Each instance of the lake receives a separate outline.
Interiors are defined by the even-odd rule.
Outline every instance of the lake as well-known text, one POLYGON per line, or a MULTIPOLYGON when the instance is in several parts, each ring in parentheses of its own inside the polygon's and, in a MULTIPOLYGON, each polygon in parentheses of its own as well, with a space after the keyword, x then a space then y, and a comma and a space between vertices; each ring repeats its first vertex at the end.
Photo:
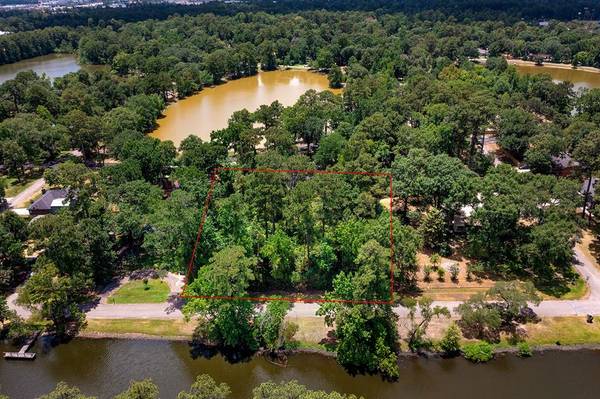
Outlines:
POLYGON ((535 75, 540 74, 547 74, 551 76, 554 81, 568 81, 573 83, 575 91, 582 88, 592 89, 590 88, 600 88, 600 73, 570 68, 568 69, 549 66, 521 65, 514 65, 519 73, 535 75))
MULTIPOLYGON (((386 382, 375 376, 351 376, 331 358, 313 354, 306 354, 291 356, 287 367, 276 366, 259 357, 246 362, 231 364, 218 356, 209 359, 192 357, 188 343, 149 340, 75 339, 71 343, 44 349, 40 342, 32 349, 39 353, 35 361, 12 361, 0 360, 0 392, 15 399, 36 397, 51 390, 59 380, 79 386, 85 394, 106 398, 126 389, 130 380, 150 378, 160 386, 161 398, 175 398, 178 392, 188 388, 198 374, 209 373, 216 381, 228 383, 232 390, 231 399, 249 398, 253 387, 268 380, 281 381, 296 380, 313 389, 334 390, 362 395, 369 399, 418 398, 422 399, 453 398, 472 398, 501 399, 523 397, 530 399, 571 398, 597 398, 600 391, 600 351, 581 351, 547 352, 528 359, 521 359, 513 355, 502 355, 488 364, 480 365, 472 364, 461 358, 449 359, 434 359, 412 358, 401 361, 399 382, 386 382)), ((2 351, 14 349, 5 345, 0 345, 2 351)))
POLYGON ((210 141, 210 133, 214 130, 226 128, 228 120, 234 112, 245 108, 251 112, 257 109, 260 105, 269 104, 277 100, 285 106, 293 105, 299 97, 309 89, 320 91, 328 89, 328 80, 326 75, 304 70, 294 70, 290 69, 260 73, 256 75, 231 81, 211 88, 206 88, 197 94, 181 100, 168 106, 164 112, 164 117, 158 120, 158 128, 149 135, 164 140, 171 140, 177 145, 185 138, 191 134, 197 135, 206 141, 210 141))
POLYGON ((0 67, 0 83, 15 78, 18 73, 23 71, 32 70, 40 75, 44 73, 51 79, 63 76, 69 73, 78 71, 81 67, 78 63, 75 55, 71 54, 51 54, 43 56, 36 57, 20 61, 15 63, 2 65, 0 67))

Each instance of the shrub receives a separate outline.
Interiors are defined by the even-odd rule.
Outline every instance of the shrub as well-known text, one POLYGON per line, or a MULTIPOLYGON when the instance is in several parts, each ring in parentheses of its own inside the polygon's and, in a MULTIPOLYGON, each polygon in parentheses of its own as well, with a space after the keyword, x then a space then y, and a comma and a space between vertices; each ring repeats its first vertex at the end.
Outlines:
POLYGON ((424 279, 425 282, 429 282, 431 280, 430 275, 432 271, 432 267, 429 265, 427 265, 423 267, 424 279))
POLYGON ((519 357, 531 357, 533 354, 529 344, 526 342, 520 342, 517 347, 518 351, 517 353, 519 357))
POLYGON ((445 277, 445 270, 442 268, 438 268, 437 270, 438 280, 441 282, 443 282, 445 277))
POLYGON ((493 358, 493 346, 486 342, 481 341, 474 343, 468 344, 463 346, 462 351, 464 357, 468 360, 477 363, 481 363, 489 361, 493 358))
POLYGON ((435 253, 430 256, 430 261, 434 269, 437 269, 441 262, 441 257, 439 254, 435 253))
POLYGON ((467 267, 467 280, 471 281, 474 275, 476 279, 480 279, 479 278, 478 274, 483 273, 484 269, 483 265, 479 263, 469 263, 467 267))
POLYGON ((458 281, 458 277, 460 269, 457 263, 453 263, 449 268, 449 270, 452 282, 453 281, 458 281))
POLYGON ((446 331, 444 336, 439 343, 440 349, 445 353, 451 355, 456 354, 460 352, 460 342, 461 334, 459 329, 456 324, 452 324, 446 331))

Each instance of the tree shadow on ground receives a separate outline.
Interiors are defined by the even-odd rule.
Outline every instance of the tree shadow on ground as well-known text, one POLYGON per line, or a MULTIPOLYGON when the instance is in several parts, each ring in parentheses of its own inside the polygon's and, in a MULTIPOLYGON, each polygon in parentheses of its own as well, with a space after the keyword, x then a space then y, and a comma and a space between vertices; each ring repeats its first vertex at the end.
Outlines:
POLYGON ((599 241, 597 237, 598 231, 596 230, 600 230, 597 226, 595 229, 594 237, 591 241, 589 245, 589 250, 591 254, 598 263, 600 263, 600 239, 599 241))
POLYGON ((178 310, 181 310, 185 304, 185 299, 183 298, 178 294, 171 294, 167 299, 168 306, 165 309, 166 314, 170 314, 178 310))
POLYGON ((97 296, 96 296, 89 301, 85 303, 80 305, 79 307, 85 314, 93 309, 94 309, 100 304, 101 298, 97 296))

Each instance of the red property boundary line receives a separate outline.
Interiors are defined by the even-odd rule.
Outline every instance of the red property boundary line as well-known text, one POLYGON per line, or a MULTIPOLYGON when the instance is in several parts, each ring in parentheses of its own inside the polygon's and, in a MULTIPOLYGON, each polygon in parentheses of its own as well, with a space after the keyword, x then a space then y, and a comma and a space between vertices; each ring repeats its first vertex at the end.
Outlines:
POLYGON ((382 304, 394 304, 394 247, 393 224, 393 179, 390 173, 314 170, 292 170, 221 167, 215 168, 211 174, 209 189, 205 201, 200 223, 197 234, 193 250, 188 264, 188 268, 183 289, 178 297, 184 298, 234 300, 241 300, 262 302, 273 301, 278 301, 312 303, 334 303, 367 304, 371 305, 382 304), (202 236, 203 230, 218 174, 225 171, 230 171, 260 173, 282 173, 315 174, 357 175, 385 177, 389 179, 389 189, 390 207, 389 211, 390 231, 390 299, 386 301, 384 300, 355 300, 333 299, 317 299, 290 297, 258 297, 187 295, 185 292, 192 273, 193 264, 195 259, 196 252, 202 236))

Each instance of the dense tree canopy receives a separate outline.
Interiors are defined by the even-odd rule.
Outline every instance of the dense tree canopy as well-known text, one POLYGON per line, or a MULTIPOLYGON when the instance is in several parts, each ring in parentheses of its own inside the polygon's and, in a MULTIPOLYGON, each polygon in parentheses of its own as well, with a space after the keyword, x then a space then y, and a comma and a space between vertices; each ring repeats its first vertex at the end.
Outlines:
MULTIPOLYGON (((38 312, 50 330, 62 335, 84 325, 80 306, 98 287, 122 272, 146 266, 183 273, 191 266, 187 290, 197 297, 184 304, 187 317, 200 317, 195 339, 202 344, 252 352, 260 347, 272 353, 290 347, 296 327, 284 318, 291 307, 277 303, 260 306, 244 298, 275 292, 333 299, 318 310, 334 328, 337 358, 346 368, 396 377, 399 337, 391 301, 417 288, 417 255, 423 248, 449 255, 458 247, 486 273, 563 290, 576 276, 572 267, 573 248, 581 223, 576 217, 581 177, 594 177, 600 168, 600 95, 598 89, 575 93, 570 83, 554 83, 548 75, 522 76, 502 56, 535 60, 545 54, 553 61, 600 67, 599 28, 582 21, 551 21, 543 27, 520 18, 541 16, 509 2, 498 17, 495 2, 460 1, 465 11, 453 18, 445 16, 453 8, 437 1, 384 2, 372 0, 359 11, 334 12, 315 8, 357 8, 355 2, 243 2, 226 10, 220 3, 189 8, 216 12, 164 17, 177 6, 127 8, 121 20, 109 18, 111 9, 77 10, 60 15, 17 17, 0 21, 20 31, 0 38, 4 49, 0 63, 55 51, 76 51, 82 63, 106 65, 93 71, 81 70, 52 81, 29 70, 0 85, 0 166, 11 181, 21 182, 42 168, 49 187, 67 189, 69 204, 61 211, 32 222, 28 228, 4 212, 0 217, 0 289, 12 288, 28 269, 22 260, 25 240, 39 253, 22 293, 22 302, 38 312), (225 128, 211 133, 210 142, 191 135, 178 145, 149 137, 168 102, 175 101, 216 84, 293 64, 307 64, 327 72, 332 87, 343 87, 343 95, 309 90, 289 107, 278 102, 232 113, 225 128), (214 171, 220 167, 291 170, 287 173, 251 173, 240 171, 214 171), (330 172, 387 172, 393 176, 392 193, 387 176, 330 174, 330 172), (576 166, 558 170, 557 157, 571 154, 576 166), (493 137, 502 157, 491 155, 486 146, 493 137), (481 53, 490 55, 484 66, 477 59, 481 53), (275 6, 294 13, 269 13, 275 6), (199 224, 203 217, 202 240, 198 241, 199 224), (296 171, 316 169, 322 173, 307 174, 296 171), (443 11, 419 13, 435 6, 443 11)), ((481 334, 516 320, 515 306, 522 311, 529 287, 500 286, 461 308, 463 320, 481 334), (486 307, 485 298, 505 301, 500 309, 486 307)), ((412 311, 411 335, 404 337, 414 351, 427 346, 426 326, 416 322, 416 304, 406 303, 412 311)), ((303 387, 269 385, 256 390, 255 397, 277 397, 281 391, 312 398, 303 387)), ((159 394, 155 386, 150 381, 134 384, 122 398, 159 394)), ((420 312, 425 319, 447 314, 425 301, 420 312)), ((542 9, 555 16, 573 9, 554 2, 542 9)), ((202 396, 209 381, 199 380, 186 397, 202 396)))

